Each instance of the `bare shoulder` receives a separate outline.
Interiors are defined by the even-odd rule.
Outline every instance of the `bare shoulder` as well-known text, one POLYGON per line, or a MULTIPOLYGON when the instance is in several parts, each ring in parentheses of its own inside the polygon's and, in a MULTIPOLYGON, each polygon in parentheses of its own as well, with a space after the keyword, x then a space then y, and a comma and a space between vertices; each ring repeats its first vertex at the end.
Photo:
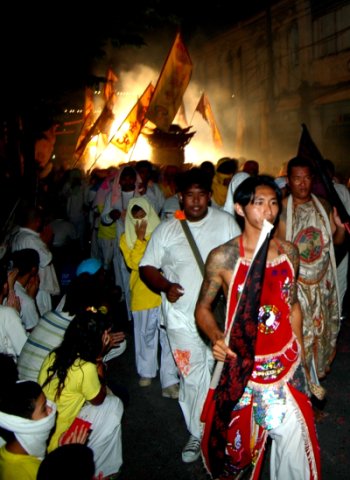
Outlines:
POLYGON ((217 247, 213 249, 210 253, 208 257, 208 263, 215 263, 218 268, 227 270, 232 269, 236 262, 239 256, 239 247, 238 236, 217 247))
POLYGON ((283 240, 279 240, 278 249, 278 253, 280 254, 285 253, 288 257, 293 265, 295 270, 298 268, 299 262, 299 251, 297 247, 291 242, 283 240))

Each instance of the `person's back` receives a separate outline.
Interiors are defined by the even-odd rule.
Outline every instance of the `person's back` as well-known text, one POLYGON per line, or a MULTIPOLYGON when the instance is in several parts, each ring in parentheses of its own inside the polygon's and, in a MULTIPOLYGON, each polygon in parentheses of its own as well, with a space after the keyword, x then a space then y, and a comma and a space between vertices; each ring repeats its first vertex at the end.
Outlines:
POLYGON ((38 380, 48 398, 55 401, 58 413, 55 431, 52 436, 48 448, 49 452, 58 446, 61 435, 72 423, 77 416, 91 423, 91 430, 88 441, 88 445, 94 452, 97 471, 102 471, 104 476, 118 473, 122 462, 121 421, 123 413, 123 406, 122 401, 107 390, 103 377, 103 372, 101 360, 111 341, 111 330, 112 321, 104 305, 97 304, 76 315, 67 328, 62 343, 46 357, 39 373, 38 380))

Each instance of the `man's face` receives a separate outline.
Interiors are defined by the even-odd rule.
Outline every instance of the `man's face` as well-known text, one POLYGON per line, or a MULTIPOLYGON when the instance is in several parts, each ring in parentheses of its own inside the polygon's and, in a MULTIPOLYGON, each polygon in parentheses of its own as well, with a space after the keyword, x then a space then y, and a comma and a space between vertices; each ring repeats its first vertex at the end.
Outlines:
POLYGON ((39 396, 35 402, 35 407, 31 418, 34 420, 39 420, 43 418, 48 416, 51 413, 52 409, 47 403, 46 397, 44 393, 42 392, 39 396))
POLYGON ((235 209, 238 214, 244 217, 246 226, 248 224, 254 228, 260 230, 262 229, 264 220, 266 220, 273 224, 274 224, 279 212, 279 207, 276 192, 270 187, 266 185, 256 186, 254 198, 252 203, 248 203, 245 207, 235 204, 235 209))
POLYGON ((182 202, 184 211, 187 219, 192 222, 198 221, 202 219, 206 216, 208 210, 208 206, 211 196, 211 194, 197 185, 193 185, 180 195, 180 201, 182 202))
POLYGON ((288 183, 290 191, 294 199, 304 202, 308 201, 310 198, 312 187, 313 176, 308 167, 294 167, 291 169, 291 173, 288 179, 288 183))
POLYGON ((135 175, 127 174, 123 175, 123 173, 120 178, 119 182, 121 186, 121 190, 124 192, 130 192, 135 190, 136 178, 136 176, 135 175))

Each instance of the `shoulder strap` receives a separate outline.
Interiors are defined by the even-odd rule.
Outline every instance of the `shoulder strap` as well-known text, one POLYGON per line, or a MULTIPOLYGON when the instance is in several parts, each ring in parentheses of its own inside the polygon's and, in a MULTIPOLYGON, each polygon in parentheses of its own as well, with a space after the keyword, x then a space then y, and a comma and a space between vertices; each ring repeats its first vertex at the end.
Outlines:
POLYGON ((185 220, 180 220, 180 223, 186 236, 189 243, 202 275, 204 275, 204 263, 200 253, 197 245, 190 230, 186 220, 184 219, 185 220))

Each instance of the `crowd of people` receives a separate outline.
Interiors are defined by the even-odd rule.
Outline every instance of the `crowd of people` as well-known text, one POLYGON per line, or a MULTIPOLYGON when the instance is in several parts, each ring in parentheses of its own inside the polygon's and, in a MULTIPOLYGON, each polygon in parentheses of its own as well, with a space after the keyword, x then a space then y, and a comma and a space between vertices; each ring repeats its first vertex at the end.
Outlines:
MULTIPOLYGON (((56 478, 64 458, 84 458, 85 469, 73 478, 113 480, 121 475, 123 462, 122 436, 123 412, 128 403, 127 386, 107 382, 106 365, 128 348, 125 331, 132 332, 136 373, 140 389, 146 389, 159 373, 163 397, 179 401, 189 437, 182 451, 182 462, 195 462, 201 455, 211 478, 233 480, 243 474, 258 480, 268 436, 272 441, 270 469, 271 479, 321 479, 321 461, 315 421, 317 410, 312 399, 323 399, 326 393, 321 384, 336 357, 337 339, 342 319, 350 312, 345 293, 348 287, 349 237, 344 220, 317 187, 318 173, 310 161, 296 156, 276 176, 261 174, 258 161, 221 157, 216 164, 205 160, 198 166, 157 166, 145 160, 86 174, 75 168, 56 178, 43 179, 35 203, 20 202, 13 225, 6 237, 7 249, 0 263, 0 359, 6 372, 0 403, 0 480, 56 478), (215 302, 220 291, 226 299, 226 325, 221 325, 215 316, 215 302)), ((350 215, 350 192, 338 182, 332 161, 326 160, 324 168, 350 215)))

